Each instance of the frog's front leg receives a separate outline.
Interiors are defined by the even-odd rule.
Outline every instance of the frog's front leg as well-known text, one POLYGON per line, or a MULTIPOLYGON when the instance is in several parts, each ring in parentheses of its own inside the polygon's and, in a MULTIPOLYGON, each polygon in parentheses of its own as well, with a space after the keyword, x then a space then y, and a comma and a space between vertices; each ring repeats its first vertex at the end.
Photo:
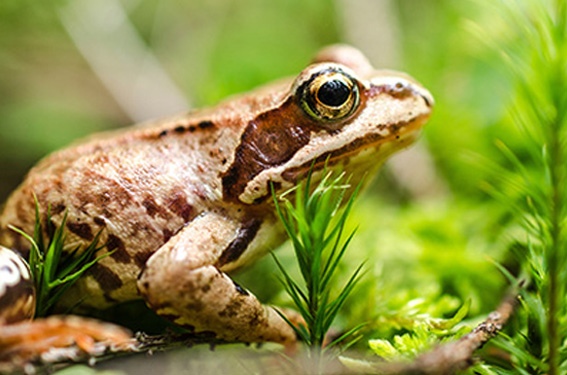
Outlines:
MULTIPOLYGON (((160 315, 187 329, 210 334, 227 341, 256 342, 272 341, 288 345, 296 341, 294 332, 273 308, 261 304, 256 297, 238 285, 226 274, 219 270, 218 265, 226 261, 227 253, 223 251, 242 240, 242 228, 241 224, 220 214, 212 212, 204 214, 193 221, 150 257, 138 281, 138 288, 149 306, 160 315)), ((262 236, 262 228, 259 228, 258 236, 262 236)), ((239 247, 248 245, 240 242, 239 247)))

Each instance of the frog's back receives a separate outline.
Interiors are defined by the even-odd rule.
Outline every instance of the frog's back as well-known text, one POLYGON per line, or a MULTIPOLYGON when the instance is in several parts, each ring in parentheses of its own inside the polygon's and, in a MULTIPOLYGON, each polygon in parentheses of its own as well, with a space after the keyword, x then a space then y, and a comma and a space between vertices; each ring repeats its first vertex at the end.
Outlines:
POLYGON ((32 234, 35 219, 34 194, 43 214, 50 208, 53 222, 60 226, 65 211, 68 217, 66 223, 69 248, 88 245, 101 231, 100 243, 107 243, 105 251, 114 251, 111 255, 98 262, 75 290, 76 295, 90 296, 87 305, 102 305, 137 298, 136 279, 148 258, 186 224, 202 212, 222 204, 222 189, 220 175, 229 165, 245 124, 263 109, 276 103, 279 97, 269 94, 237 98, 210 109, 96 136, 47 157, 31 170, 20 187, 10 196, 0 217, 0 243, 26 254, 30 246, 23 238, 7 228, 10 224, 32 234))

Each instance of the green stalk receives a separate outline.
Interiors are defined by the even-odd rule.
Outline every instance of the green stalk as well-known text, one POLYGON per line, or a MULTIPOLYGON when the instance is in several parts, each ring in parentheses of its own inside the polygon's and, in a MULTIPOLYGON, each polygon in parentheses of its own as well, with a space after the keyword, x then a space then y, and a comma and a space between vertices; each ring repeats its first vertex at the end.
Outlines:
POLYGON ((548 81, 554 112, 550 125, 549 151, 550 155, 548 168, 550 172, 551 192, 550 244, 548 248, 547 261, 549 272, 549 307, 547 321, 547 332, 549 340, 548 366, 550 375, 559 375, 560 328, 558 318, 560 311, 560 300, 563 296, 563 284, 559 274, 565 265, 563 261, 565 257, 560 254, 565 251, 563 240, 563 217, 566 204, 565 197, 566 192, 561 188, 565 186, 565 168, 563 136, 562 131, 565 121, 565 111, 563 98, 567 89, 565 82, 565 73, 566 62, 564 58, 565 54, 562 49, 567 46, 565 42, 565 23, 567 17, 565 13, 565 1, 557 0, 554 5, 556 18, 552 38, 553 45, 551 49, 553 56, 551 63, 553 81, 548 81))
POLYGON ((547 324, 547 331, 549 339, 549 375, 557 375, 559 364, 559 345, 560 345, 558 333, 559 293, 558 256, 559 252, 563 250, 560 243, 562 234, 561 221, 561 209, 564 204, 560 190, 561 171, 559 169, 561 166, 561 147, 558 135, 555 130, 552 134, 557 136, 551 140, 550 147, 550 164, 552 192, 551 223, 550 233, 551 241, 550 245, 547 250, 547 259, 549 274, 549 306, 547 324))

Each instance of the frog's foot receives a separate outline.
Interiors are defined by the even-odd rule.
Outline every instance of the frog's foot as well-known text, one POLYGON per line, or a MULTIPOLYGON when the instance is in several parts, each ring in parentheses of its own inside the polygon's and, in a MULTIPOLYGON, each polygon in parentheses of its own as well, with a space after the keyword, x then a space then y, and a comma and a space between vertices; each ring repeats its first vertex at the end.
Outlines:
POLYGON ((49 362, 46 358, 55 352, 64 353, 63 348, 69 349, 68 353, 73 353, 72 357, 78 357, 82 355, 92 356, 111 351, 129 351, 132 344, 131 333, 121 327, 108 323, 104 323, 91 319, 74 316, 65 317, 54 316, 48 318, 0 326, 0 362, 9 362, 16 365, 38 360, 49 362))
POLYGON ((274 341, 289 345, 295 341, 295 335, 291 329, 273 308, 261 304, 254 296, 234 282, 226 275, 213 266, 207 266, 183 273, 185 280, 179 283, 175 287, 171 285, 164 290, 159 286, 148 285, 144 291, 149 305, 160 315, 189 330, 202 333, 206 332, 213 337, 229 341, 254 342, 274 341))
POLYGON ((239 225, 220 215, 208 213, 193 221, 150 257, 138 281, 138 288, 149 306, 161 316, 189 330, 227 341, 250 342, 262 342, 269 341, 281 343, 287 346, 292 344, 297 340, 294 331, 279 315, 272 307, 262 305, 255 296, 237 284, 215 265, 225 249, 234 241, 239 232, 239 225))

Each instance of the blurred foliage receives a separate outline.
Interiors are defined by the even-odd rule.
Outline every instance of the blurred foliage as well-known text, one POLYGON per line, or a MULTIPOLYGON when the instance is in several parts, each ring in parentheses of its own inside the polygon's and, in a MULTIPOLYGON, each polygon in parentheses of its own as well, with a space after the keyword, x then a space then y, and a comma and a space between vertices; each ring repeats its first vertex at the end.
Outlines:
POLYGON ((496 343, 510 355, 510 360, 493 367, 498 374, 565 374, 567 370, 567 300, 565 295, 567 279, 567 72, 567 3, 563 1, 543 1, 523 0, 512 4, 503 0, 496 3, 495 10, 506 17, 508 32, 508 45, 500 46, 504 62, 509 69, 514 83, 514 92, 509 121, 517 128, 522 140, 522 148, 512 147, 505 141, 499 145, 508 162, 509 166, 494 166, 494 195, 514 213, 519 229, 516 236, 517 244, 514 252, 521 266, 519 281, 515 281, 512 273, 510 280, 530 285, 521 293, 522 308, 516 315, 513 330, 496 343))

